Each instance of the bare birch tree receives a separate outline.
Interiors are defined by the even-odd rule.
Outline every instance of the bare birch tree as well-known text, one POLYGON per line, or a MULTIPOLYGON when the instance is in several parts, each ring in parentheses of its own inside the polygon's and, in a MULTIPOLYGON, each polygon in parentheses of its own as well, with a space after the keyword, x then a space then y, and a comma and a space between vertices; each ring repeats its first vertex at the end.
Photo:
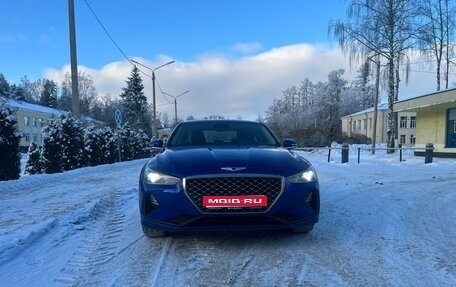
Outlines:
POLYGON ((331 22, 329 26, 329 33, 337 39, 342 50, 349 55, 350 63, 358 63, 373 55, 379 55, 385 59, 387 63, 388 103, 389 107, 388 122, 388 148, 394 148, 395 144, 397 121, 397 115, 393 110, 393 105, 394 101, 398 100, 399 75, 400 65, 402 61, 407 60, 407 53, 413 46, 417 30, 419 30, 420 25, 416 25, 416 9, 412 2, 407 0, 352 0, 348 5, 347 21, 340 20, 331 22))
POLYGON ((444 73, 446 84, 446 88, 448 88, 448 74, 452 49, 451 40, 452 42, 454 31, 454 21, 451 16, 455 13, 454 5, 453 1, 447 0, 422 0, 419 4, 419 13, 423 20, 423 25, 418 37, 420 46, 420 51, 426 56, 434 58, 436 71, 436 89, 438 92, 441 88, 442 72, 443 61, 446 60, 444 73))

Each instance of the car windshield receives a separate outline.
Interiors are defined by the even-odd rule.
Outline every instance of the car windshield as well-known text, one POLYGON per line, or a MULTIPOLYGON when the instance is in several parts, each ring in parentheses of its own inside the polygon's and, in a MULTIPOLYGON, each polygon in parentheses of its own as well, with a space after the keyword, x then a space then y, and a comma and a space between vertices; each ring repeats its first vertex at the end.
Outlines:
POLYGON ((206 146, 217 145, 240 146, 279 146, 280 144, 276 138, 263 124, 254 122, 234 121, 203 121, 201 122, 185 122, 178 126, 168 141, 168 147, 185 146, 206 146))

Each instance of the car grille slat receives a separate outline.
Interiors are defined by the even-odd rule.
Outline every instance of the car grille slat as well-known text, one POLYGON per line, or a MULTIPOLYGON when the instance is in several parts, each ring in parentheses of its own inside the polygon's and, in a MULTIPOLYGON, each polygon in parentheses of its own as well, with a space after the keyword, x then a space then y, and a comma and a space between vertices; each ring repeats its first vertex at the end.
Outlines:
POLYGON ((256 176, 222 176, 218 177, 209 177, 189 178, 185 179, 185 185, 184 189, 187 195, 197 207, 199 209, 203 212, 216 213, 231 213, 254 212, 259 212, 268 210, 280 194, 282 190, 282 178, 278 177, 256 176), (203 196, 240 196, 242 195, 264 195, 268 197, 268 203, 266 207, 232 208, 207 208, 203 206, 203 196))

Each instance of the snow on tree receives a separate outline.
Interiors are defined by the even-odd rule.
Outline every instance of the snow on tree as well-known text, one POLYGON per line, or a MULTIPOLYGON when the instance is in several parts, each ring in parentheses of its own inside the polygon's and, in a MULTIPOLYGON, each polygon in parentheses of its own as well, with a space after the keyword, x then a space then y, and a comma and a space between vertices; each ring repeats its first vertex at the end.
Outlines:
POLYGON ((343 98, 343 94, 345 89, 346 89, 347 81, 342 78, 345 70, 341 69, 330 72, 328 76, 328 82, 326 88, 326 92, 322 94, 321 100, 322 99, 324 100, 320 102, 321 111, 323 111, 320 124, 323 124, 328 140, 332 141, 337 140, 340 135, 341 127, 341 122, 340 117, 342 116, 340 112, 341 108, 341 102, 343 98))
POLYGON ((276 134, 281 139, 288 137, 296 139, 300 145, 311 146, 318 146, 330 144, 333 141, 339 141, 343 138, 340 119, 341 116, 362 110, 360 96, 363 85, 354 85, 348 86, 348 82, 343 78, 344 70, 336 70, 329 73, 327 82, 312 83, 308 78, 302 81, 300 86, 293 86, 285 90, 280 98, 274 99, 273 103, 268 109, 265 116, 264 121, 276 134))
POLYGON ((84 150, 83 155, 84 161, 87 165, 91 166, 95 166, 103 163, 103 151, 104 145, 102 144, 103 138, 101 138, 101 130, 92 125, 84 129, 84 150))
POLYGON ((100 144, 102 147, 102 155, 101 159, 102 163, 113 163, 117 161, 118 159, 117 138, 117 136, 110 127, 106 127, 101 130, 100 139, 100 144))
POLYGON ((136 133, 135 138, 135 152, 136 150, 135 158, 137 159, 149 157, 151 153, 149 142, 150 144, 150 138, 144 131, 140 130, 136 133))
POLYGON ((127 86, 121 89, 123 92, 119 95, 122 100, 123 108, 123 114, 124 122, 130 125, 133 130, 137 130, 141 129, 145 131, 151 131, 151 120, 150 115, 148 111, 148 107, 147 98, 143 92, 144 87, 139 73, 139 69, 135 66, 134 66, 129 77, 126 82, 127 86))
POLYGON ((123 161, 126 161, 134 159, 135 149, 134 151, 135 141, 134 133, 128 125, 125 125, 120 129, 118 131, 121 138, 121 156, 123 161))
POLYGON ((70 170, 78 168, 83 166, 84 164, 81 159, 83 153, 84 147, 84 134, 81 121, 77 119, 77 118, 70 114, 69 116, 60 116, 61 123, 62 139, 63 150, 62 159, 62 164, 63 170, 70 170))
POLYGON ((42 157, 43 163, 43 171, 48 174, 62 172, 63 170, 63 150, 62 127, 60 119, 50 119, 47 123, 42 129, 43 137, 42 157))
POLYGON ((43 169, 43 163, 41 157, 41 149, 37 144, 36 142, 32 141, 28 149, 28 157, 25 169, 25 173, 33 175, 34 174, 38 174, 42 173, 43 169))
POLYGON ((20 79, 20 83, 18 87, 21 91, 19 92, 23 93, 20 97, 25 101, 27 102, 34 103, 36 98, 34 95, 33 85, 28 79, 26 76, 24 76, 20 79))
POLYGON ((16 129, 17 121, 12 108, 7 105, 5 100, 0 97, 0 181, 18 179, 21 171, 20 162, 21 157, 19 144, 22 133, 16 129))

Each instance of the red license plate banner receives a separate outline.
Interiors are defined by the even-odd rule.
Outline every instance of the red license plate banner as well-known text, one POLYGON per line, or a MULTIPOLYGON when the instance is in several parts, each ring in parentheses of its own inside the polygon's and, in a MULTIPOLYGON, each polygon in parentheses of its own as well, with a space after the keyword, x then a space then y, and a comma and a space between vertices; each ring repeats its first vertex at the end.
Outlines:
POLYGON ((232 207, 263 207, 267 206, 268 200, 267 196, 263 195, 246 195, 242 196, 203 196, 203 206, 209 208, 232 207))

